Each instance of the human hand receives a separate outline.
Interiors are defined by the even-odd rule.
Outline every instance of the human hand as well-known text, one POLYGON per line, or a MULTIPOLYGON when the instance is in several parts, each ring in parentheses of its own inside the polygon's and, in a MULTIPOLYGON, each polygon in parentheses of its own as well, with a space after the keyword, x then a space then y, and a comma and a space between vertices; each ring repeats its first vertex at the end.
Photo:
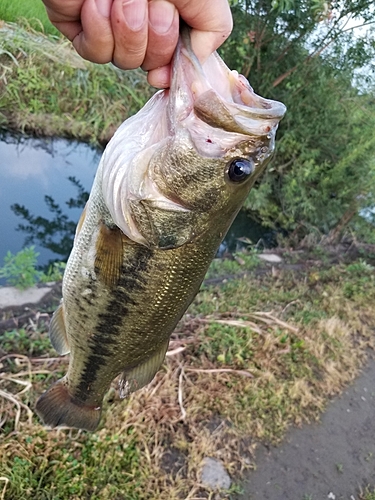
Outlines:
POLYGON ((198 57, 202 61, 221 45, 230 34, 232 27, 232 18, 227 0, 43 0, 50 20, 73 44, 78 53, 84 58, 97 63, 112 62, 121 69, 132 69, 141 67, 148 72, 148 80, 151 85, 160 88, 168 87, 170 82, 170 62, 178 40, 180 15, 192 29, 191 37, 193 49, 198 57))

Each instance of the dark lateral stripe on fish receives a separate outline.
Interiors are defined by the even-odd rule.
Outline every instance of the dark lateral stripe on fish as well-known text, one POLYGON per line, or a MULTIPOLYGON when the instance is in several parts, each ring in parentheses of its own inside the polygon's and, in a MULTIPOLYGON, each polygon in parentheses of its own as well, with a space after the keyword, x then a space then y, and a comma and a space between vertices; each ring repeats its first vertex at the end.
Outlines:
POLYGON ((83 402, 90 397, 90 388, 96 380, 100 368, 108 362, 105 360, 113 354, 109 346, 118 344, 118 337, 121 333, 121 328, 128 311, 128 305, 137 305, 130 293, 142 291, 146 285, 146 280, 142 275, 147 269, 150 258, 153 256, 153 251, 146 247, 137 245, 137 250, 130 261, 123 264, 117 287, 112 289, 112 299, 108 305, 107 311, 98 315, 100 320, 89 342, 90 354, 88 358, 79 383, 76 390, 76 396, 83 402))

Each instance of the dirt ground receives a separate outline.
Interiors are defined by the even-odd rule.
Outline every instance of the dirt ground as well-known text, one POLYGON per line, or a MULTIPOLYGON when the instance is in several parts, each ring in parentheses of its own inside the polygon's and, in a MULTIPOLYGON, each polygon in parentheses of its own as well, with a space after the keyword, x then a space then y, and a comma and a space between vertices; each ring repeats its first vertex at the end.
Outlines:
POLYGON ((342 395, 331 402, 322 416, 320 422, 298 429, 292 429, 279 447, 259 447, 256 455, 257 469, 248 474, 244 487, 244 494, 241 498, 248 500, 357 500, 360 489, 375 484, 375 363, 372 359, 353 384, 344 391, 342 395))

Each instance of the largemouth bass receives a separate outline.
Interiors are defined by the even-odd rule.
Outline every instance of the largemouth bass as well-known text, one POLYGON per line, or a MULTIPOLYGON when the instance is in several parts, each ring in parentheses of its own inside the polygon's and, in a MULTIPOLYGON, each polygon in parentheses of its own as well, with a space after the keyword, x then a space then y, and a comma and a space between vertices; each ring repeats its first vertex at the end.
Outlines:
POLYGON ((65 377, 57 382, 39 398, 35 409, 47 426, 63 425, 92 430, 98 426, 101 415, 102 400, 112 381, 120 374, 120 395, 124 397, 149 383, 163 362, 171 333, 193 299, 219 246, 255 181, 264 169, 273 152, 277 126, 285 111, 284 104, 256 96, 245 77, 229 70, 217 54, 212 54, 202 66, 191 49, 189 30, 184 27, 173 59, 171 89, 157 92, 137 114, 124 122, 110 141, 101 159, 89 199, 77 227, 74 245, 64 274, 62 303, 53 315, 50 326, 50 338, 55 349, 62 355, 70 352, 69 368, 65 377))

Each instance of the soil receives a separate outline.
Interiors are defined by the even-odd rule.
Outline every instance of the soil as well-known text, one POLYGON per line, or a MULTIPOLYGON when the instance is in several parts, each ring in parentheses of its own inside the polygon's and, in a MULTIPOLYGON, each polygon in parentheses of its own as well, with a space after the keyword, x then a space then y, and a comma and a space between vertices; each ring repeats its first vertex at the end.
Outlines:
POLYGON ((375 360, 371 360, 353 384, 345 390, 341 396, 333 400, 328 406, 319 423, 292 429, 279 447, 259 446, 255 456, 256 470, 249 473, 243 486, 244 494, 240 497, 249 500, 357 500, 360 490, 375 484, 375 360))

